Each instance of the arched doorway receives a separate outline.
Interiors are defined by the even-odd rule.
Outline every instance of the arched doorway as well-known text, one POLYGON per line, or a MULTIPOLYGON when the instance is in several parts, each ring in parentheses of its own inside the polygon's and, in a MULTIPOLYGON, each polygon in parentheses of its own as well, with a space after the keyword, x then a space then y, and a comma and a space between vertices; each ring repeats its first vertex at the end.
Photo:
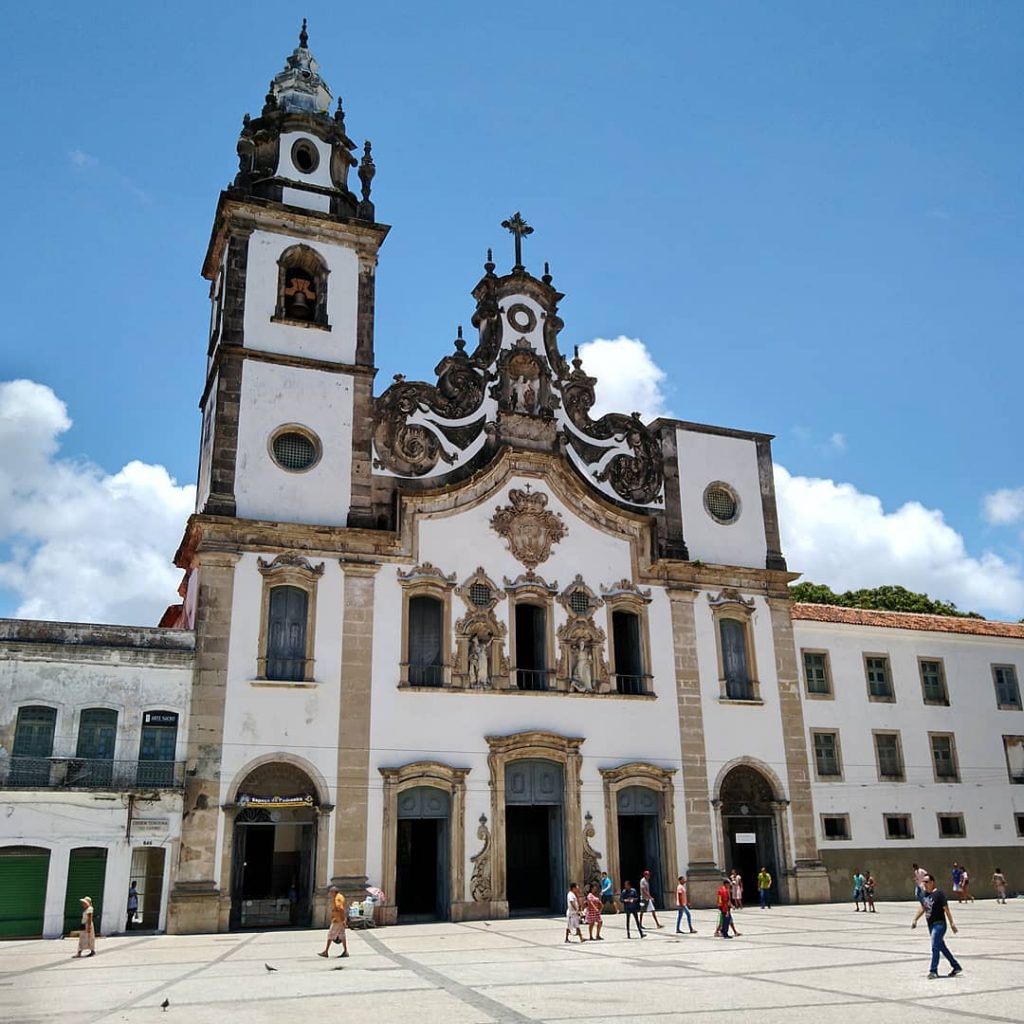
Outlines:
POLYGON ((767 777, 750 764, 740 764, 729 770, 722 780, 719 792, 719 807, 722 825, 724 870, 736 869, 742 875, 746 901, 753 903, 757 898, 757 876, 761 866, 766 866, 772 877, 771 902, 778 902, 780 857, 777 810, 779 806, 779 798, 767 777))
POLYGON ((249 773, 238 787, 235 804, 230 882, 231 898, 230 928, 311 927, 317 839, 317 791, 309 776, 294 765, 276 762, 259 766, 249 773))
POLYGON ((449 860, 451 801, 447 792, 431 786, 421 786, 404 790, 397 798, 396 901, 399 922, 448 918, 450 900, 449 885, 449 860))
POLYGON ((511 913, 546 913, 560 910, 567 884, 565 869, 564 816, 563 809, 565 788, 562 765, 552 761, 531 759, 512 762, 506 766, 505 793, 506 856, 508 904, 511 913))
POLYGON ((629 786, 619 790, 616 796, 617 808, 619 869, 623 885, 628 878, 638 890, 641 876, 646 869, 651 871, 651 889, 657 908, 666 906, 662 893, 663 865, 663 853, 661 845, 662 804, 660 792, 643 786, 629 786))

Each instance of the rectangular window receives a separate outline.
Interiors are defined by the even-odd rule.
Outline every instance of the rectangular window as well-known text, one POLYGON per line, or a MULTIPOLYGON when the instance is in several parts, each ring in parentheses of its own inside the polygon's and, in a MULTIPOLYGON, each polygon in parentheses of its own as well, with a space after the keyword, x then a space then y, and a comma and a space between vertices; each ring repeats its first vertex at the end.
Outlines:
POLYGON ((958 782, 959 778, 954 739, 953 734, 943 734, 929 733, 935 779, 936 781, 949 782, 958 782))
POLYGON ((871 655, 873 656, 865 656, 865 668, 868 687, 869 700, 893 702, 895 699, 888 656, 871 655))
POLYGON ((1015 813, 1015 823, 1018 836, 1024 837, 1024 813, 1015 813))
POLYGON ((924 703, 928 704, 948 706, 949 702, 944 673, 944 667, 942 661, 937 659, 919 659, 919 665, 924 703))
POLYGON ((848 815, 823 815, 821 817, 823 839, 828 840, 849 840, 851 836, 848 815))
POLYGON ((45 787, 50 784, 50 773, 57 713, 55 709, 42 706, 30 706, 20 708, 17 718, 8 779, 12 786, 45 787))
POLYGON ((827 652, 809 651, 803 651, 803 660, 807 694, 813 696, 831 696, 832 692, 828 658, 827 652))
POLYGON ((174 784, 174 762, 177 739, 178 717, 177 713, 164 711, 150 711, 144 713, 140 744, 137 784, 141 786, 170 786, 174 784))
POLYGON ((724 676, 726 685, 726 698, 733 700, 752 700, 754 696, 748 665, 746 639, 746 628, 744 622, 729 618, 722 618, 719 622, 719 628, 724 676))
POLYGON ((885 814, 884 818, 886 838, 891 839, 913 839, 913 834, 912 820, 910 815, 902 814, 885 814))
POLYGON ((996 693, 997 705, 1000 709, 1022 709, 1021 698, 1015 666, 1011 665, 992 665, 996 693))
POLYGON ((839 752, 838 732, 826 732, 812 731, 816 772, 819 778, 837 778, 841 776, 841 766, 839 752))
POLYGON ((899 732, 876 732, 874 736, 879 777, 881 781, 902 781, 904 777, 904 767, 899 732))
POLYGON ((1016 784, 1024 784, 1024 736, 1003 736, 1004 749, 1010 782, 1016 784))
POLYGON ((938 821, 939 838, 957 839, 966 837, 966 832, 963 813, 941 813, 937 815, 938 821))

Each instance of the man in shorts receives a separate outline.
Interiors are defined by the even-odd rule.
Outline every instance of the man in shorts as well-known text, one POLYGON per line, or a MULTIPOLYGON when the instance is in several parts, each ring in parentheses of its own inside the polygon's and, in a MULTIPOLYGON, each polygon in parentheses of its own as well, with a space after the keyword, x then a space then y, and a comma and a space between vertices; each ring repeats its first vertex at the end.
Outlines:
POLYGON ((345 897, 337 888, 332 886, 328 891, 330 918, 330 926, 326 945, 324 950, 317 955, 328 959, 331 944, 339 941, 343 948, 342 957, 348 957, 346 928, 347 930, 347 909, 345 897))
POLYGON ((652 897, 650 883, 651 873, 649 869, 643 871, 640 883, 639 927, 643 927, 643 919, 645 912, 650 912, 657 928, 660 929, 664 926, 658 921, 656 913, 655 904, 652 897))

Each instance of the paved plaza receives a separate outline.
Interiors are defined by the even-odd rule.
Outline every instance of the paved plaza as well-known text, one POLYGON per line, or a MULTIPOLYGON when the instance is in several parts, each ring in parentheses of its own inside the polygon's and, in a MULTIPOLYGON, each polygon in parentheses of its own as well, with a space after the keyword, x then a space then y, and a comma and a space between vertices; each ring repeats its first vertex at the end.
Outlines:
POLYGON ((606 917, 606 941, 564 945, 562 921, 552 918, 452 924, 429 924, 350 932, 350 959, 319 959, 324 933, 297 931, 186 936, 137 936, 100 938, 96 957, 74 961, 75 940, 17 941, 0 944, 0 1021, 9 1024, 69 1021, 79 1024, 155 1021, 184 1024, 336 1021, 382 1024, 465 1024, 581 1021, 697 1024, 722 1020, 785 1024, 822 1020, 879 1024, 941 1024, 971 1021, 1024 1021, 1024 899, 1001 906, 989 900, 952 908, 961 932, 949 944, 965 969, 961 977, 927 980, 928 934, 922 922, 910 931, 915 903, 881 904, 877 915, 854 913, 850 905, 799 906, 744 910, 735 915, 742 936, 728 942, 713 938, 714 912, 695 911, 696 935, 674 935, 674 913, 662 913, 663 929, 627 942, 621 917, 606 917))

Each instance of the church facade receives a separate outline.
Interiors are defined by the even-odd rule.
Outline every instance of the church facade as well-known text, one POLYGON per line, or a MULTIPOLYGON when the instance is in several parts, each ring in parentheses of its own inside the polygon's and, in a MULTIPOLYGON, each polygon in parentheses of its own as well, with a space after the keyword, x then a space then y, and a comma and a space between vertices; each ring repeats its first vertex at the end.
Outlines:
MULTIPOLYGON (((696 904, 710 903, 723 869, 738 866, 750 887, 760 865, 771 869, 775 900, 817 902, 843 892, 863 850, 891 849, 893 871, 908 848, 885 822, 903 814, 912 779, 891 773, 853 804, 848 792, 867 755, 830 774, 842 750, 893 750, 879 735, 950 734, 966 729, 951 703, 916 706, 900 684, 892 699, 878 698, 889 641, 899 633, 900 657, 941 663, 948 698, 957 666, 953 653, 934 653, 935 631, 794 614, 779 533, 769 435, 623 412, 592 415, 599 382, 561 348, 560 295, 549 272, 527 269, 530 227, 518 212, 506 220, 510 264, 488 253, 466 320, 429 381, 395 380, 375 395, 374 276, 388 226, 376 220, 371 144, 358 151, 303 34, 256 117, 243 120, 235 182, 221 195, 203 269, 212 297, 196 508, 177 553, 182 598, 151 636, 107 640, 108 646, 175 647, 138 657, 167 699, 142 701, 150 712, 176 716, 169 778, 135 777, 110 791, 145 799, 158 799, 167 822, 156 925, 174 933, 320 923, 329 884, 361 899, 368 883, 384 890, 381 920, 475 919, 563 909, 566 885, 608 873, 618 884, 650 868, 656 897, 667 902, 684 870, 696 904), (870 678, 863 694, 847 679, 863 643, 870 678)), ((991 667, 1001 705, 970 720, 971 759, 1015 758, 1024 715, 1011 690, 1024 666, 1024 629, 940 638, 991 667)), ((44 757, 46 722, 19 744, 22 714, 65 723, 69 752, 76 713, 25 676, 0 731, 10 758, 44 757)), ((1024 765, 990 779, 985 838, 1000 821, 1007 865, 1021 859, 1024 765)), ((0 825, 0 878, 21 857, 57 875, 45 827, 0 825)), ((3 638, 5 659, 76 663, 82 652, 65 642, 32 649, 32 624, 12 624, 3 638)), ((953 778, 943 775, 923 798, 938 829, 953 778)), ((45 932, 56 924, 61 879, 45 898, 45 932)), ((123 853, 108 884, 125 887, 135 862, 123 853)), ((54 789, 53 769, 40 764, 35 789, 54 789)), ((128 694, 107 708, 128 722, 128 694)), ((95 699, 79 678, 78 706, 95 699)))

